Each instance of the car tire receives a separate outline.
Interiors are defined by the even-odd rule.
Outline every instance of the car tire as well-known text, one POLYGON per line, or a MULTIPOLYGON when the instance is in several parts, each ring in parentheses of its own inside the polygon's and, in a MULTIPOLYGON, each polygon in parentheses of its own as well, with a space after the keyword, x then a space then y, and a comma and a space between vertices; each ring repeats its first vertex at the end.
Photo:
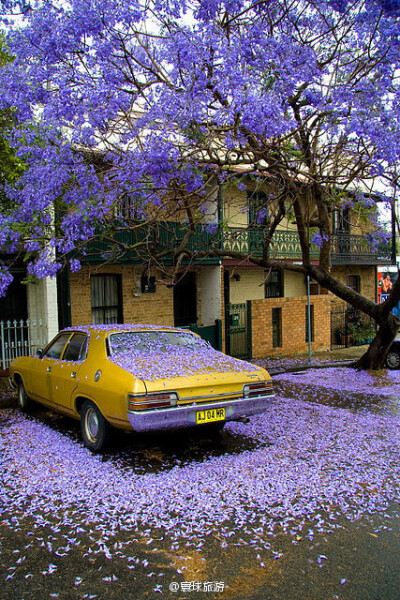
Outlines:
POLYGON ((389 369, 393 370, 398 369, 400 368, 400 351, 396 349, 391 349, 388 354, 385 361, 385 366, 389 369))
POLYGON ((80 423, 81 427, 81 432, 84 444, 91 452, 96 453, 102 451, 107 445, 110 440, 111 434, 111 427, 110 425, 103 416, 97 406, 92 401, 85 401, 82 407, 80 423))
POLYGON ((30 412, 30 411, 33 407, 33 402, 26 392, 25 387, 22 381, 21 380, 18 384, 18 393, 17 391, 18 399, 18 405, 19 409, 23 412, 30 412))

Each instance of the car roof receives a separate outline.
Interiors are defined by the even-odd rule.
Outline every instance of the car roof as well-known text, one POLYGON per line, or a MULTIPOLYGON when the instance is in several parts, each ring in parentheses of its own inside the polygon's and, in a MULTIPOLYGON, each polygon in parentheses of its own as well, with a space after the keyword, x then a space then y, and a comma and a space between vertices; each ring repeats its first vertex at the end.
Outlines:
POLYGON ((63 329, 62 332, 82 332, 89 333, 94 332, 110 333, 122 331, 164 331, 179 332, 186 331, 189 333, 193 333, 188 330, 184 330, 177 328, 159 325, 141 324, 98 324, 94 325, 83 325, 73 326, 63 329))

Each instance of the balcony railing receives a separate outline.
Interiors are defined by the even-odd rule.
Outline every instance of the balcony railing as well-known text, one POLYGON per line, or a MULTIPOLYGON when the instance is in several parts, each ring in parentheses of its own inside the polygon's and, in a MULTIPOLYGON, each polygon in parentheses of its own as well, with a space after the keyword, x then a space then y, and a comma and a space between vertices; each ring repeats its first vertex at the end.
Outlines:
MULTIPOLYGON (((187 226, 173 222, 155 223, 146 231, 141 229, 121 231, 115 235, 115 244, 100 239, 89 243, 87 247, 87 254, 83 261, 88 264, 97 264, 109 260, 124 264, 145 260, 149 253, 157 254, 161 252, 166 252, 164 259, 166 264, 172 259, 168 251, 177 249, 187 233, 187 226), (124 251, 117 242, 125 244, 128 250, 124 251)), ((191 252, 211 252, 209 257, 198 259, 203 263, 215 263, 220 257, 211 257, 214 248, 258 257, 262 257, 265 238, 268 232, 262 229, 229 228, 214 233, 199 224, 186 244, 186 248, 191 252)), ((392 264, 392 250, 390 244, 383 244, 376 250, 370 249, 364 236, 345 234, 332 235, 332 264, 354 264, 377 265, 392 264)), ((268 253, 269 258, 297 261, 302 258, 298 233, 293 231, 279 230, 274 233, 268 253)), ((320 248, 313 243, 310 249, 311 259, 318 260, 320 248)))
MULTIPOLYGON (((332 264, 369 264, 376 265, 392 263, 392 250, 390 244, 382 244, 375 250, 371 249, 367 244, 365 236, 359 235, 344 234, 332 234, 331 241, 332 247, 331 260, 332 264)), ((224 249, 257 256, 262 256, 265 237, 268 233, 264 230, 237 229, 230 229, 224 233, 223 244, 224 249)), ((268 252, 269 258, 291 260, 295 261, 301 259, 301 248, 298 233, 293 231, 279 230, 274 233, 268 252)), ((310 251, 311 259, 318 260, 320 249, 316 244, 311 244, 310 251)))

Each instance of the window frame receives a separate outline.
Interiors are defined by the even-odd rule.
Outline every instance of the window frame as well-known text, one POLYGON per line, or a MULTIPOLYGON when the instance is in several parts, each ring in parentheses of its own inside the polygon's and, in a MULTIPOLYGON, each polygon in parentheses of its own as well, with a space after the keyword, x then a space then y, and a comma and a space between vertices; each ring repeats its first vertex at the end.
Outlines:
POLYGON ((93 274, 90 276, 91 294, 91 320, 92 324, 111 324, 115 323, 119 324, 123 324, 123 306, 122 283, 122 275, 117 273, 105 273, 101 274, 93 274), (103 304, 97 304, 95 306, 93 302, 94 298, 94 282, 102 280, 103 282, 101 292, 104 298, 107 292, 105 291, 106 280, 114 279, 116 286, 116 302, 103 304), (112 317, 107 317, 106 312, 115 310, 115 320, 109 320, 114 318, 112 317), (97 315, 101 314, 102 316, 101 320, 98 320, 97 315))
POLYGON ((88 344, 88 337, 85 333, 76 331, 72 333, 65 346, 62 355, 62 359, 71 362, 79 362, 85 360, 87 356, 88 344), (69 358, 66 356, 71 345, 73 341, 75 336, 82 336, 83 338, 79 348, 78 358, 69 358))
POLYGON ((280 348, 283 346, 282 333, 282 307, 273 307, 271 310, 272 339, 272 348, 280 348))
POLYGON ((256 190, 247 192, 248 216, 248 225, 250 229, 259 229, 267 226, 270 220, 269 215, 269 211, 267 205, 267 194, 263 191, 256 190), (258 222, 258 213, 261 208, 265 208, 266 212, 265 216, 258 222))
POLYGON ((274 269, 269 272, 269 276, 266 271, 266 277, 264 287, 264 298, 279 298, 284 297, 284 282, 283 271, 276 269, 274 269), (271 279, 274 277, 277 276, 276 282, 271 279), (275 287, 278 293, 274 293, 274 289, 275 287), (268 289, 272 290, 268 293, 267 291, 268 289))
POLYGON ((55 339, 52 340, 49 345, 45 348, 41 357, 56 360, 61 360, 65 350, 65 348, 71 336, 71 332, 60 332, 55 339), (61 338, 65 338, 60 352, 58 356, 51 356, 48 354, 52 347, 58 343, 61 338))

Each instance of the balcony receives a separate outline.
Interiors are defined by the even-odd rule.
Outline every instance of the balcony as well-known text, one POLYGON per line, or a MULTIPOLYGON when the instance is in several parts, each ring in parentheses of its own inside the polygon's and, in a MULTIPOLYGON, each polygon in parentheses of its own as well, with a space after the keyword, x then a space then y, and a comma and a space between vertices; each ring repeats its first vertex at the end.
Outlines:
MULTIPOLYGON (((168 250, 178 248, 187 232, 187 226, 173 222, 153 223, 148 230, 136 229, 116 232, 115 243, 100 239, 88 243, 86 256, 81 260, 85 264, 99 264, 106 261, 127 264, 145 262, 149 254, 165 253, 162 259, 165 265, 171 264, 172 257, 168 250), (119 243, 125 244, 127 249, 123 250, 119 243)), ((212 253, 213 248, 262 257, 264 238, 267 232, 261 229, 230 228, 214 233, 210 233, 199 224, 186 244, 186 248, 191 252, 204 251, 212 253)), ((376 251, 368 248, 364 235, 336 234, 332 236, 332 264, 387 265, 392 264, 392 250, 390 244, 383 244, 376 251)), ((301 260, 301 254, 298 234, 293 231, 280 230, 275 232, 268 254, 271 259, 297 261, 301 260)), ((196 259, 196 264, 216 264, 221 258, 209 256, 196 259)), ((311 259, 318 260, 319 248, 312 243, 311 248, 311 259)))
MULTIPOLYGON (((344 233, 331 235, 332 249, 331 260, 332 264, 388 265, 392 263, 392 251, 391 244, 381 244, 376 251, 368 247, 365 237, 361 235, 353 235, 344 233)), ((266 232, 261 229, 249 230, 236 228, 224 233, 223 242, 223 248, 241 253, 250 253, 257 257, 262 256, 262 249, 266 232)), ((279 230, 274 233, 273 240, 268 253, 269 258, 296 261, 301 260, 301 252, 298 232, 279 230)), ((316 244, 311 244, 310 253, 311 259, 318 260, 320 248, 316 244)))

